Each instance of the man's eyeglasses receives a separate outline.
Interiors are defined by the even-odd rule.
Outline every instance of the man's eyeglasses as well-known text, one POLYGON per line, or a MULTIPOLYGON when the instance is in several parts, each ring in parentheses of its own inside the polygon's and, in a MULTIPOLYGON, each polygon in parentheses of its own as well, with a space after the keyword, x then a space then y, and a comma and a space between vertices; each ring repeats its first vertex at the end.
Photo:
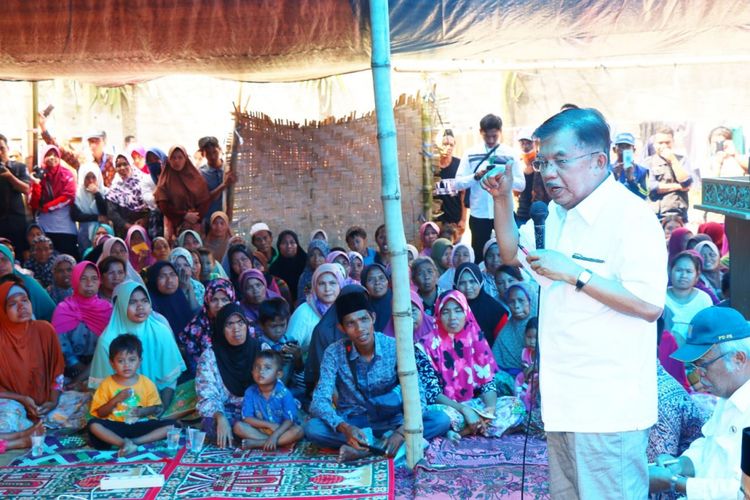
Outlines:
POLYGON ((687 363, 688 368, 698 373, 702 376, 705 376, 708 369, 710 365, 730 354, 731 353, 727 352, 718 356, 711 360, 703 363, 687 363))
POLYGON ((533 170, 537 172, 542 172, 548 169, 550 164, 554 164, 559 170, 565 170, 573 162, 582 158, 596 154, 605 154, 600 151, 596 151, 588 153, 572 158, 549 160, 538 157, 532 163, 533 170))

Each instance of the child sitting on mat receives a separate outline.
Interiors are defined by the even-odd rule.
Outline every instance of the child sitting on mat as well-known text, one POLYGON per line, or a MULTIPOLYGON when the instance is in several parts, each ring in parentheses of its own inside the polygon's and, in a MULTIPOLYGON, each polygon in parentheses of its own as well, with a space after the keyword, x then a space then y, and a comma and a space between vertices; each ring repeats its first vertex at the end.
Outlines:
POLYGON ((150 379, 138 373, 143 353, 141 341, 134 334, 122 334, 113 340, 109 349, 109 361, 115 373, 104 380, 95 392, 91 405, 91 412, 94 417, 89 421, 88 428, 91 445, 97 449, 106 449, 112 446, 119 447, 118 456, 124 456, 136 451, 138 445, 163 439, 174 422, 169 420, 160 420, 155 417, 162 412, 162 403, 156 386, 150 379))
POLYGON ((283 376, 283 364, 279 352, 266 350, 257 354, 253 365, 252 374, 255 385, 251 385, 245 392, 242 413, 243 420, 235 423, 234 431, 237 436, 243 439, 242 444, 243 448, 262 448, 267 451, 275 450, 279 446, 288 446, 300 440, 304 435, 302 428, 297 423, 297 404, 291 393, 279 379, 283 376))

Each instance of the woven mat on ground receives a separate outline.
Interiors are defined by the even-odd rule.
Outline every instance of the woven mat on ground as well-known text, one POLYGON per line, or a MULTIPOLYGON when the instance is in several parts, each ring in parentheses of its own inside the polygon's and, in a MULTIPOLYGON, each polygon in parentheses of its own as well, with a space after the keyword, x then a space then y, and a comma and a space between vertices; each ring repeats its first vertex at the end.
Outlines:
POLYGON ((339 464, 336 454, 322 452, 308 443, 301 443, 296 448, 272 452, 233 450, 220 450, 209 446, 197 455, 186 452, 160 492, 159 498, 211 499, 242 498, 287 499, 308 498, 343 499, 393 499, 395 486, 393 462, 389 460, 362 461, 351 464, 339 464))
POLYGON ((115 493, 97 491, 94 498, 135 499, 171 498, 200 499, 257 498, 288 500, 302 498, 350 499, 393 499, 395 487, 393 460, 362 461, 351 464, 338 464, 336 454, 323 452, 306 442, 292 449, 283 449, 273 452, 233 450, 221 450, 211 446, 205 448, 198 454, 188 453, 182 448, 176 452, 170 452, 157 443, 123 459, 117 459, 115 451, 96 451, 89 448, 72 449, 65 446, 80 444, 80 436, 66 436, 47 436, 44 455, 35 459, 28 454, 18 458, 15 463, 23 465, 0 467, 0 498, 52 499, 64 494, 88 497, 103 475, 131 470, 136 463, 147 463, 155 470, 164 474, 167 481, 161 489, 119 491, 115 493))
MULTIPOLYGON (((457 444, 442 438, 435 439, 425 453, 425 461, 417 466, 411 474, 405 470, 397 470, 397 498, 464 499, 514 499, 521 497, 522 470, 524 435, 512 435, 498 439, 476 438, 464 438, 457 444)), ((546 442, 535 438, 529 438, 526 455, 525 486, 525 498, 548 498, 548 474, 546 442)))
MULTIPOLYGON (((52 500, 61 495, 73 495, 89 499, 92 490, 98 487, 100 480, 103 476, 115 473, 124 473, 133 469, 134 463, 127 464, 101 464, 41 466, 31 467, 0 467, 0 497, 21 500, 52 500)), ((158 496, 159 488, 147 489, 115 490, 103 492, 97 491, 94 497, 100 499, 106 498, 115 500, 134 499, 152 500, 158 496)), ((169 474, 172 464, 165 461, 147 463, 155 472, 169 474)))

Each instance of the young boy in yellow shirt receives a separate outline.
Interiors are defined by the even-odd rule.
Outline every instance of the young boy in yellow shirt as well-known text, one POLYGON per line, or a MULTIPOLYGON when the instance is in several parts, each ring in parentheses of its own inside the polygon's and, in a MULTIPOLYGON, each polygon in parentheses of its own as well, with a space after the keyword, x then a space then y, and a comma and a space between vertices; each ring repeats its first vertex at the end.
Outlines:
POLYGON ((156 417, 162 412, 162 403, 156 386, 150 379, 138 373, 142 357, 142 344, 134 334, 123 334, 113 340, 109 349, 109 361, 115 373, 104 380, 94 394, 91 405, 91 412, 94 417, 89 421, 88 428, 91 445, 97 449, 108 449, 111 445, 119 448, 118 456, 127 455, 135 451, 139 445, 163 439, 174 422, 170 420, 160 420, 156 417))

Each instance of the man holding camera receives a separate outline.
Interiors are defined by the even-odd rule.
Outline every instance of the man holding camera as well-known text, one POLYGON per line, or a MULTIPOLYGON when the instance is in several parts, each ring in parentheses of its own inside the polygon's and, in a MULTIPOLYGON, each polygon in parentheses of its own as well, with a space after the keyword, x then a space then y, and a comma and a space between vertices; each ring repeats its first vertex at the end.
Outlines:
POLYGON ((470 211, 469 226, 472 237, 472 246, 476 259, 476 263, 480 263, 483 259, 484 244, 490 239, 493 228, 494 212, 493 198, 481 186, 480 181, 484 174, 499 164, 511 159, 514 177, 513 192, 518 193, 523 192, 525 185, 525 180, 522 169, 522 164, 513 149, 502 144, 502 119, 498 116, 489 113, 480 120, 480 131, 483 141, 467 150, 463 156, 457 170, 453 186, 457 190, 471 189, 468 194, 470 211))
POLYGON ((0 236, 8 238, 12 242, 17 254, 26 249, 25 229, 27 224, 27 213, 23 198, 29 191, 30 180, 25 164, 9 160, 9 149, 7 139, 4 135, 0 134, 0 236))

